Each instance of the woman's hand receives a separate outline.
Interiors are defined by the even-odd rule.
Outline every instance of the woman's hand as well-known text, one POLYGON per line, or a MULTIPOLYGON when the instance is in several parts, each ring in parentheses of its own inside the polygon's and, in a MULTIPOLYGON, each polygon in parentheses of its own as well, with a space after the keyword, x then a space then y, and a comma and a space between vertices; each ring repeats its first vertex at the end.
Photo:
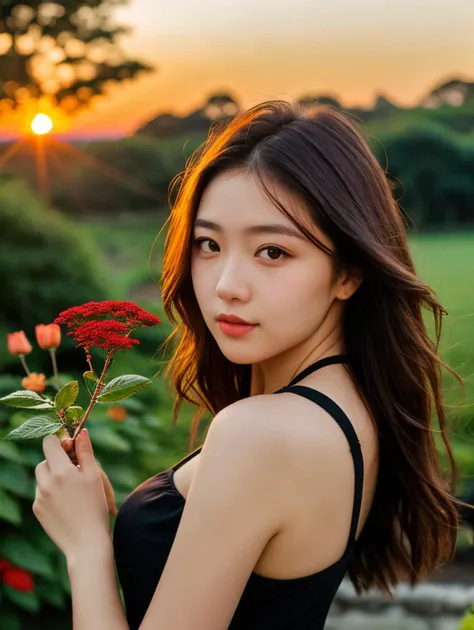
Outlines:
POLYGON ((103 469, 99 461, 96 458, 96 462, 99 468, 99 472, 100 472, 106 499, 109 512, 112 516, 116 516, 118 512, 115 500, 115 495, 113 487, 107 475, 103 469))
POLYGON ((78 466, 73 463, 64 449, 58 436, 53 435, 45 437, 43 441, 43 449, 46 459, 37 466, 35 472, 37 483, 35 500, 33 504, 33 512, 48 535, 67 558, 79 549, 111 540, 110 534, 108 506, 101 473, 93 452, 92 445, 86 430, 82 430, 75 443, 78 466))
MULTIPOLYGON (((97 457, 95 460, 99 468, 106 498, 109 512, 112 516, 116 516, 118 512, 115 500, 115 495, 113 487, 107 475, 103 469, 97 457)), ((74 451, 72 450, 73 446, 73 439, 67 435, 61 436, 61 445, 73 463, 77 465, 77 458, 74 451)))

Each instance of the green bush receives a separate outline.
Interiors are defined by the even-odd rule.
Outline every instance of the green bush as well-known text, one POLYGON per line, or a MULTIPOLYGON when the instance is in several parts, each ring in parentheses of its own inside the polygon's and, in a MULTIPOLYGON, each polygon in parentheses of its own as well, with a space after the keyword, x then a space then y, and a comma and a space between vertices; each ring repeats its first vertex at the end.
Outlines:
POLYGON ((416 231, 438 229, 445 229, 474 224, 474 212, 472 208, 472 200, 474 193, 472 174, 474 167, 474 143, 440 124, 425 122, 379 133, 377 139, 380 144, 374 143, 372 148, 380 163, 394 180, 394 195, 412 220, 416 231))
MULTIPOLYGON (((34 340, 34 325, 40 323, 50 323, 61 311, 74 305, 94 300, 100 301, 109 298, 109 291, 103 270, 104 266, 95 247, 84 231, 57 212, 46 207, 21 181, 5 180, 0 183, 0 285, 2 289, 0 301, 0 333, 9 332, 23 329, 29 338, 34 340)), ((2 349, 0 366, 13 366, 13 358, 7 356, 2 349)), ((68 337, 65 347, 71 349, 73 344, 68 337)))
MULTIPOLYGON (((0 617, 2 630, 19 630, 32 627, 51 630, 53 618, 59 620, 58 629, 67 630, 71 629, 70 586, 64 556, 47 536, 32 511, 35 492, 35 467, 44 457, 41 440, 31 440, 20 443, 3 440, 6 435, 32 415, 27 411, 17 412, 0 404, 0 561, 6 560, 26 573, 27 579, 32 579, 35 588, 30 592, 24 592, 3 583, 2 574, 0 569, 0 617)), ((112 404, 97 404, 88 426, 96 457, 109 477, 114 488, 118 507, 141 482, 178 461, 185 451, 187 432, 183 427, 173 428, 170 422, 161 418, 160 412, 163 382, 156 378, 144 391, 132 399, 123 400, 119 405, 127 410, 125 420, 113 420, 107 413, 112 404)), ((20 387, 19 377, 4 374, 0 379, 0 397, 20 387)), ((61 373, 63 382, 71 380, 72 376, 61 373)), ((55 392, 47 389, 44 393, 52 398, 55 392)), ((153 377, 151 368, 147 376, 153 377)), ((111 529, 115 519, 111 516, 111 529)), ((87 397, 84 388, 80 393, 87 397)))
POLYGON ((138 136, 119 140, 92 142, 82 149, 82 160, 75 160, 70 164, 68 181, 64 180, 55 188, 53 199, 56 205, 66 212, 93 214, 97 212, 104 214, 116 214, 119 210, 134 211, 161 207, 167 203, 168 187, 176 172, 184 167, 185 160, 172 160, 162 152, 159 142, 153 139, 138 136))
POLYGON ((472 610, 467 613, 462 622, 462 624, 459 630, 474 630, 474 607, 472 610))

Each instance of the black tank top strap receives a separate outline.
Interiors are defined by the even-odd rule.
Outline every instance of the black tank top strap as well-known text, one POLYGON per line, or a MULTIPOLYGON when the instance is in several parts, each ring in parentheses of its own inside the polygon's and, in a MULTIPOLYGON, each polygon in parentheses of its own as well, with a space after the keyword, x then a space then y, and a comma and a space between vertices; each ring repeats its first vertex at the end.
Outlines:
POLYGON ((305 378, 305 377, 319 369, 329 365, 341 363, 349 363, 350 359, 348 355, 343 354, 339 354, 322 358, 308 366, 301 372, 294 377, 288 385, 287 387, 291 387, 305 378))
POLYGON ((351 422, 345 413, 336 402, 321 392, 305 386, 297 385, 292 385, 279 390, 281 392, 288 392, 300 395, 312 401, 325 410, 328 414, 332 416, 344 433, 349 444, 354 464, 355 480, 355 484, 352 517, 348 542, 345 552, 341 560, 348 554, 355 543, 361 508, 364 477, 364 465, 360 442, 351 422))
POLYGON ((191 452, 186 455, 180 460, 175 464, 168 469, 167 470, 171 470, 175 471, 199 453, 202 449, 202 445, 197 448, 191 452))

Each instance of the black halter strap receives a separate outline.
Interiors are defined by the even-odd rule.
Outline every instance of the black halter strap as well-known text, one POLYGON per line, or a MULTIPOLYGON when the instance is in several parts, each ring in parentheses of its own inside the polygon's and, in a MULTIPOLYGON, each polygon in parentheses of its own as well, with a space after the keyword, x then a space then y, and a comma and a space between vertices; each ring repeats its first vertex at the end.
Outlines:
POLYGON ((325 357, 315 362, 308 366, 301 372, 295 376, 287 386, 287 387, 291 387, 305 378, 305 377, 319 369, 328 365, 336 364, 341 363, 349 363, 349 356, 344 354, 339 354, 325 357))
MULTIPOLYGON (((288 385, 272 393, 279 393, 294 385, 310 374, 319 369, 328 365, 340 363, 349 363, 350 360, 348 355, 340 354, 325 357, 309 365, 300 373, 294 377, 288 385)), ((176 470, 202 450, 202 446, 201 446, 188 454, 168 470, 176 470)))

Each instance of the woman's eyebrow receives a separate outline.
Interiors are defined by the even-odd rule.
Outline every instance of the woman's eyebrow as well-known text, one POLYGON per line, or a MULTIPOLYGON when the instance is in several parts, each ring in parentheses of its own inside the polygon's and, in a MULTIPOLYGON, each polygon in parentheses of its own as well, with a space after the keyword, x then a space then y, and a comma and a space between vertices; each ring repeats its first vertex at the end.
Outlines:
MULTIPOLYGON (((256 225, 250 226, 244 229, 244 234, 280 234, 295 237, 307 241, 306 237, 296 229, 286 225, 280 224, 266 224, 262 225, 256 225)), ((195 227, 201 227, 213 230, 219 232, 223 232, 223 228, 217 223, 205 219, 197 218, 194 224, 195 227)))

